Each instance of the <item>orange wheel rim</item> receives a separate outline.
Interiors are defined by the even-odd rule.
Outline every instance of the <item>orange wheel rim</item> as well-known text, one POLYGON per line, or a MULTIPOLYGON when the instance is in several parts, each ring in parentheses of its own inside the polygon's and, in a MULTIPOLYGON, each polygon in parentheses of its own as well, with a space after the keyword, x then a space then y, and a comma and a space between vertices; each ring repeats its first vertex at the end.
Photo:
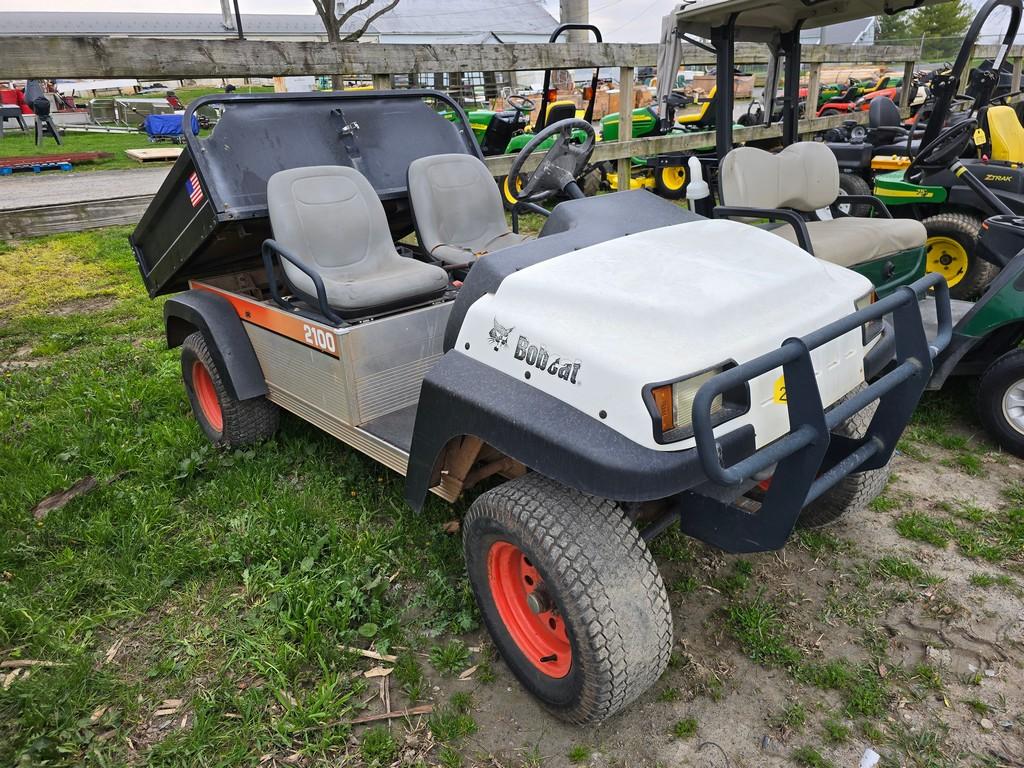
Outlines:
POLYGON ((553 678, 563 678, 571 671, 572 653, 564 621, 559 613, 539 571, 519 548, 509 542, 499 541, 492 545, 488 554, 488 574, 489 586, 499 615, 513 641, 526 658, 542 673, 553 678))
POLYGON ((197 401, 203 416, 213 429, 218 432, 223 430, 223 418, 222 411, 213 381, 206 367, 199 361, 194 361, 192 369, 192 382, 197 401))

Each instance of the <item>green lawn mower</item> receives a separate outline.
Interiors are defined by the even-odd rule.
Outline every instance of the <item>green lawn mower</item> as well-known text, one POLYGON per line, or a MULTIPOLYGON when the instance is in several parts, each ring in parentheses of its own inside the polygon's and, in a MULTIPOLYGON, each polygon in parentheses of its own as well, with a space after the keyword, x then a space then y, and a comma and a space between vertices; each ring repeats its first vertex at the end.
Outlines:
POLYGON ((946 163, 919 162, 920 154, 908 168, 875 176, 874 193, 899 217, 921 220, 928 232, 927 270, 942 274, 948 281, 953 298, 966 299, 976 296, 994 279, 999 267, 980 257, 978 243, 983 221, 991 214, 1001 212, 989 202, 998 199, 1003 207, 1019 214, 1024 212, 1024 131, 1012 107, 997 105, 1001 99, 992 99, 1011 43, 1015 40, 1024 8, 1021 0, 989 0, 973 20, 954 65, 934 78, 931 87, 935 102, 919 145, 914 141, 910 151, 935 143, 950 117, 954 101, 969 101, 969 110, 979 119, 963 121, 975 126, 975 132, 965 138, 961 151, 978 157, 964 158, 955 173, 946 163), (1008 23, 998 57, 991 68, 972 70, 969 97, 958 95, 962 79, 970 63, 973 48, 987 19, 998 7, 1009 7, 1008 23), (974 181, 992 193, 986 196, 978 195, 974 181))

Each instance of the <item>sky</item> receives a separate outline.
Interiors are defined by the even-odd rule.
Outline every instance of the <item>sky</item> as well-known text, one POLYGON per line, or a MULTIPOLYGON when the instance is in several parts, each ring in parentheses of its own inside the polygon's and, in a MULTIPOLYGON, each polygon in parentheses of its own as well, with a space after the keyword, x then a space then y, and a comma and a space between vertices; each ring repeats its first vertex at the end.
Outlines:
MULTIPOLYGON (((600 27, 609 41, 656 42, 660 35, 660 19, 677 4, 680 0, 591 0, 591 21, 600 27)), ((41 0, 0 0, 0 9, 7 11, 107 11, 153 12, 220 13, 220 0, 176 0, 172 3, 162 0, 41 0)), ((242 13, 314 13, 312 0, 238 0, 242 13)), ((558 17, 558 0, 546 0, 545 5, 553 16, 558 17)), ((439 7, 445 5, 445 0, 436 0, 439 7)), ((496 5, 502 0, 494 0, 496 5)))
MULTIPOLYGON (((661 18, 677 4, 680 0, 590 0, 590 21, 600 27, 607 41, 636 42, 658 42, 661 18)), ((220 13, 220 0, 176 0, 172 3, 162 0, 41 0, 0 0, 0 9, 14 11, 111 11, 158 12, 163 11, 220 13)), ((242 13, 314 13, 312 0, 238 0, 242 13)), ((544 0, 546 7, 557 19, 558 13, 558 0, 544 0)), ((998 10, 988 26, 999 25, 998 10)), ((971 0, 975 6, 981 5, 983 0, 971 0)), ((435 0, 442 8, 446 0, 435 0)))

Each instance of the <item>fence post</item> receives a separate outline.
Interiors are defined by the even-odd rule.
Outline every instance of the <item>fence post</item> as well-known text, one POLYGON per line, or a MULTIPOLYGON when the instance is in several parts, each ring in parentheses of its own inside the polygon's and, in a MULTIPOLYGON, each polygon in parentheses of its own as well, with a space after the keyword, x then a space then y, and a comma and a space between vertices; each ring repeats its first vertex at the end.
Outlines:
POLYGON ((373 75, 373 88, 376 90, 387 90, 391 89, 391 78, 389 74, 383 74, 377 73, 373 75))
MULTIPOLYGON (((620 67, 619 124, 619 141, 630 141, 632 136, 633 93, 634 67, 620 67)), ((631 157, 619 158, 617 165, 618 189, 622 191, 630 189, 631 171, 631 157)))
POLYGON ((1015 93, 1021 90, 1022 74, 1024 74, 1024 57, 1015 57, 1013 61, 1012 80, 1010 88, 1010 93, 1015 93))
POLYGON ((899 106, 901 110, 907 109, 910 103, 913 87, 912 83, 915 70, 916 61, 906 61, 904 67, 903 81, 899 99, 899 106))
POLYGON ((809 66, 808 91, 805 112, 808 116, 816 115, 820 93, 822 62, 811 62, 809 66))

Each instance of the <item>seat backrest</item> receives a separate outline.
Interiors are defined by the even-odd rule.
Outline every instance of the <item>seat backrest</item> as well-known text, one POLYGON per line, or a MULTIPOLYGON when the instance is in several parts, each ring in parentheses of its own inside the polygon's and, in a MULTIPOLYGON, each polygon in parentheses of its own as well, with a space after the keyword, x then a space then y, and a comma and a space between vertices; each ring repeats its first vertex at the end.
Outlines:
POLYGON ((418 158, 410 164, 408 172, 408 188, 418 237, 421 244, 429 253, 440 245, 449 245, 475 251, 485 250, 487 245, 498 236, 509 231, 498 187, 483 162, 473 156, 460 154, 444 154, 428 157, 418 158))
MULTIPOLYGON (((340 166, 312 166, 279 171, 271 176, 267 190, 268 208, 275 239, 301 261, 323 275, 338 279, 341 272, 364 275, 373 271, 389 260, 399 257, 392 241, 384 209, 374 189, 362 174, 352 168, 340 166)), ((298 268, 283 260, 282 267, 292 283, 306 283, 307 279, 298 268)))
POLYGON ((991 156, 992 160, 1015 162, 1024 162, 1024 130, 1014 109, 1009 106, 1002 105, 990 107, 987 111, 986 118, 988 125, 989 138, 992 149, 991 156))
POLYGON ((751 147, 740 147, 729 152, 722 162, 720 172, 723 201, 725 205, 773 209, 786 208, 807 212, 829 207, 839 195, 839 172, 837 158, 823 142, 798 142, 775 154, 751 147))
POLYGON ((715 105, 717 94, 717 84, 710 90, 705 100, 699 103, 699 111, 695 113, 681 116, 677 118, 677 123, 688 125, 697 125, 709 127, 713 124, 717 116, 715 105))
POLYGON ((544 125, 545 127, 562 120, 575 118, 577 108, 575 102, 568 100, 559 100, 551 102, 547 105, 544 125))
POLYGON ((899 127, 901 125, 902 117, 899 109, 891 98, 884 96, 880 96, 872 99, 869 111, 869 124, 871 128, 899 127))

